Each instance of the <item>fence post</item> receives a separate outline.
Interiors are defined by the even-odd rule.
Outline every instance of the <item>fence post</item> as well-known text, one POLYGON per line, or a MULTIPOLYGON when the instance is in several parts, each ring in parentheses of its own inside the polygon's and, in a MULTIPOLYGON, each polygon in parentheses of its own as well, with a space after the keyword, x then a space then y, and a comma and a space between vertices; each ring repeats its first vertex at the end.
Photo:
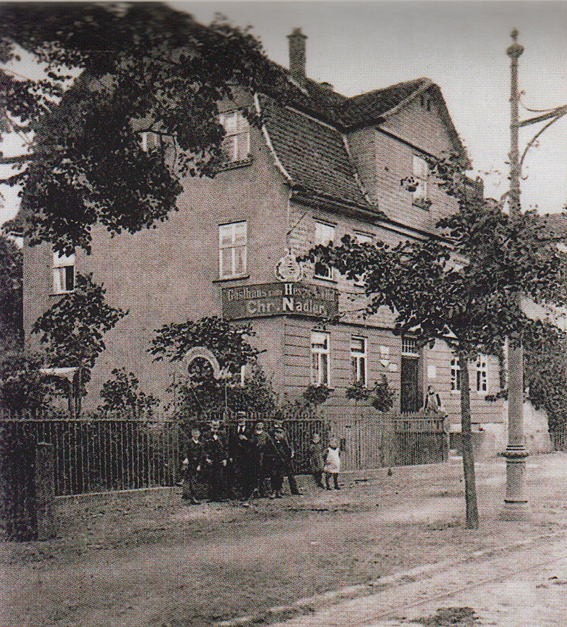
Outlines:
POLYGON ((55 497, 54 464, 54 448, 52 443, 38 442, 36 449, 35 475, 34 479, 35 485, 35 507, 36 513, 37 535, 37 540, 46 540, 55 536, 55 527, 52 508, 55 497))
POLYGON ((37 529, 35 515, 34 473, 35 453, 35 442, 33 436, 25 431, 22 424, 15 421, 3 426, 0 440, 0 491, 1 499, 0 506, 4 527, 4 536, 5 540, 27 541, 34 540, 37 536, 37 529))

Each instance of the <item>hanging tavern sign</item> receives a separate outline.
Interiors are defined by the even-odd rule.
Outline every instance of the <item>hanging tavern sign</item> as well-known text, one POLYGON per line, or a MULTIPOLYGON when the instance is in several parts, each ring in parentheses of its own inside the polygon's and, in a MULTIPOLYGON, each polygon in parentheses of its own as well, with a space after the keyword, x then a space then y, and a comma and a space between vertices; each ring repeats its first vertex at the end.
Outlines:
POLYGON ((224 319, 233 319, 285 315, 306 316, 320 318, 334 318, 338 313, 338 291, 333 288, 296 282, 297 283, 273 283, 257 285, 223 288, 222 293, 222 310, 224 319))

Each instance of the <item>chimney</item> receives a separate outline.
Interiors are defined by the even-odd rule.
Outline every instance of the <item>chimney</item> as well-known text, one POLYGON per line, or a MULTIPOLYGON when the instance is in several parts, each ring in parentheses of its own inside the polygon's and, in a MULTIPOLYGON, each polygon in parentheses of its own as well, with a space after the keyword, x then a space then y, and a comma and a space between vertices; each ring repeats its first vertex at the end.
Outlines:
POLYGON ((294 28, 292 34, 288 35, 289 43, 289 68, 291 75, 295 80, 300 81, 306 78, 306 49, 305 40, 308 38, 302 33, 300 28, 294 28))

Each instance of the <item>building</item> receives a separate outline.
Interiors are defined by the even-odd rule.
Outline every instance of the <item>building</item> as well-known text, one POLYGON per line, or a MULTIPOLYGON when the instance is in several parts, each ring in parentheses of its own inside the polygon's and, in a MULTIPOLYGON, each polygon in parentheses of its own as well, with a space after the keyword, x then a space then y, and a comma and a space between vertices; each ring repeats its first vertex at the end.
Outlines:
MULTIPOLYGON (((396 410, 411 412, 420 409, 426 385, 434 383, 457 430, 460 413, 460 379, 457 361, 441 341, 432 349, 418 349, 413 337, 395 337, 392 332, 393 314, 385 308, 369 319, 361 314, 363 290, 319 264, 304 267, 302 280, 296 282, 294 258, 307 252, 313 244, 339 241, 346 232, 363 241, 382 240, 392 245, 406 238, 420 239, 432 235, 435 223, 457 206, 429 177, 426 157, 456 150, 467 163, 467 156, 452 122, 439 87, 425 77, 349 98, 336 93, 329 84, 317 84, 305 75, 305 37, 297 28, 290 36, 289 94, 284 106, 269 93, 241 94, 237 102, 223 103, 222 121, 226 129, 227 164, 213 180, 186 178, 176 213, 156 229, 110 238, 103 229, 93 234, 92 254, 59 258, 45 245, 25 250, 25 327, 28 333, 33 323, 60 295, 73 289, 74 272, 93 272, 95 281, 105 284, 108 301, 130 312, 106 338, 107 350, 98 360, 91 383, 93 398, 114 367, 123 367, 137 374, 145 391, 161 396, 171 381, 171 365, 153 362, 147 352, 154 330, 164 324, 215 315, 253 323, 257 344, 263 351, 260 362, 280 394, 294 399, 311 383, 328 385, 333 391, 326 405, 337 408, 350 406, 344 391, 357 379, 370 385, 385 375, 397 391, 396 410), (250 126, 242 112, 249 107, 263 114, 263 127, 250 126), (399 182, 410 175, 418 181, 415 191, 407 191, 399 182), (340 322, 330 324, 327 318, 339 312, 340 322)), ((502 424, 501 402, 488 402, 485 397, 499 390, 499 363, 495 358, 481 356, 472 373, 472 414, 477 427, 502 424)))

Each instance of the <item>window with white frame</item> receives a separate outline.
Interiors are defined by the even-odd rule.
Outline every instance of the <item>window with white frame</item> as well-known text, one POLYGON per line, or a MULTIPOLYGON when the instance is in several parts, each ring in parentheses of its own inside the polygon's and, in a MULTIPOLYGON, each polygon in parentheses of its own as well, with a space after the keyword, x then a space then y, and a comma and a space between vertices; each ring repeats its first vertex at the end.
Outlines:
POLYGON ((413 177, 416 182, 416 188, 413 192, 413 203, 419 203, 428 200, 428 187, 429 167, 427 161, 423 158, 417 155, 413 155, 413 177))
POLYGON ((479 355, 476 362, 476 384, 477 392, 488 392, 488 363, 486 355, 479 355))
POLYGON ((68 256, 53 252, 53 294, 62 294, 72 292, 75 288, 75 255, 73 254, 68 256))
POLYGON ((311 380, 312 384, 330 386, 330 337, 328 333, 316 331, 311 332, 311 380))
POLYGON ((461 391, 461 370, 458 358, 454 357, 451 361, 450 375, 451 383, 451 391, 456 392, 461 391))
MULTIPOLYGON (((370 234, 359 232, 355 232, 353 238, 360 244, 372 244, 374 241, 374 237, 370 234)), ((357 280, 353 283, 358 286, 365 286, 365 273, 357 278, 357 280)))
POLYGON ((161 137, 156 133, 149 131, 145 131, 140 134, 140 143, 141 149, 145 152, 149 152, 153 150, 161 149, 161 137))
POLYGON ((224 128, 225 132, 225 136, 223 140, 222 148, 227 162, 235 162, 244 161, 249 158, 250 148, 250 135, 249 122, 240 110, 220 114, 220 122, 224 128))
POLYGON ((367 380, 367 343, 365 338, 359 337, 351 337, 351 346, 350 350, 351 356, 352 373, 354 382, 359 382, 366 386, 367 380))
POLYGON ((403 356, 419 357, 419 350, 416 339, 405 335, 402 339, 402 348, 401 352, 403 356))
POLYGON ((219 272, 220 278, 231 278, 245 275, 247 271, 247 222, 243 221, 219 226, 219 272))
MULTIPOLYGON (((321 222, 315 222, 315 245, 321 245, 325 246, 334 242, 335 234, 335 226, 321 222)), ((332 279, 333 277, 332 268, 320 262, 316 262, 314 269, 315 277, 322 278, 332 279)))

